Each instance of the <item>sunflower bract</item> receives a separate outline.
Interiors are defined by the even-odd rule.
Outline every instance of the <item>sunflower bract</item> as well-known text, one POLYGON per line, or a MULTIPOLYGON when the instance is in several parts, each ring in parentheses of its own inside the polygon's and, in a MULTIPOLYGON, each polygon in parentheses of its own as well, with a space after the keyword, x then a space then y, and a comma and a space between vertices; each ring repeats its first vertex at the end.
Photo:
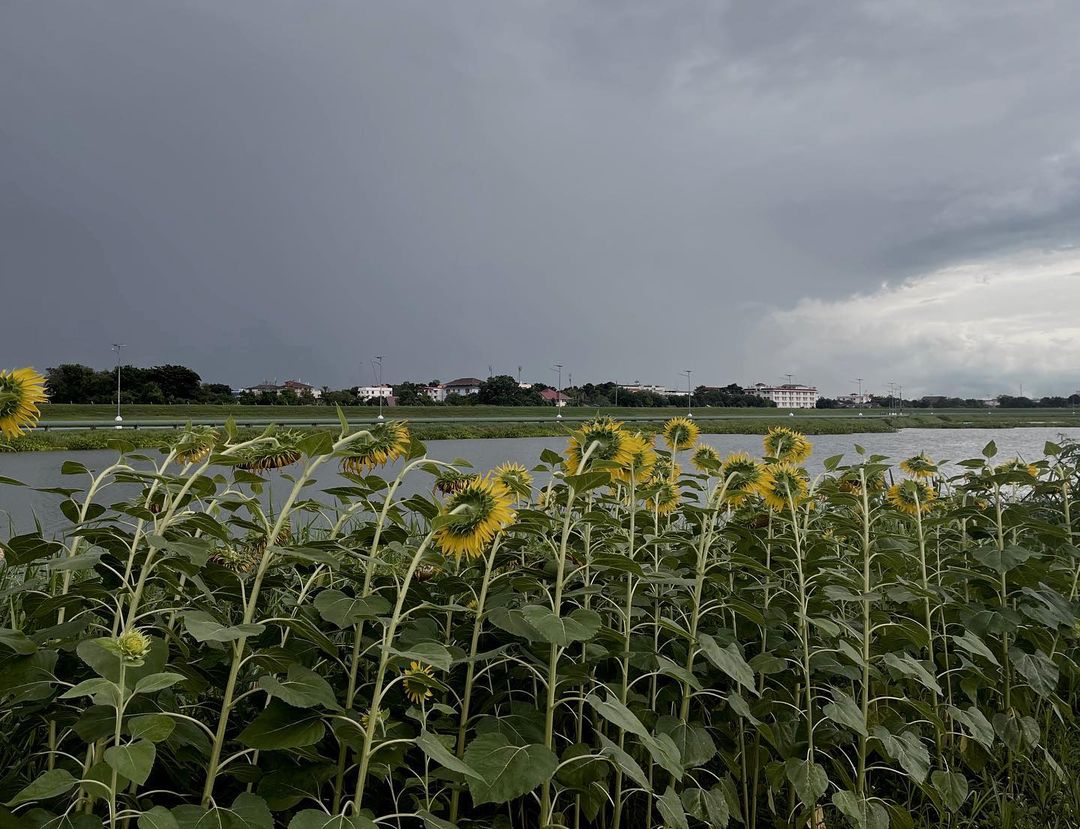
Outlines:
POLYGON ((811 455, 812 445, 803 434, 787 427, 781 426, 775 426, 770 428, 763 440, 764 451, 767 457, 782 463, 798 464, 804 462, 811 455))
POLYGON ((355 475, 362 475, 374 469, 390 463, 406 454, 411 444, 411 437, 407 424, 401 421, 388 421, 369 428, 368 438, 353 444, 342 458, 341 467, 343 472, 355 475))
POLYGON ((911 516, 919 515, 930 510, 936 497, 936 492, 932 486, 921 479, 911 478, 897 482, 888 488, 886 496, 888 501, 899 511, 911 516))
POLYGON ((486 477, 473 479, 462 489, 450 495, 444 505, 443 514, 451 516, 451 520, 435 529, 435 540, 445 554, 458 558, 474 559, 481 556, 498 531, 506 527, 514 520, 513 495, 498 481, 486 477))
POLYGON ((911 476, 917 478, 923 478, 932 477, 937 471, 937 464, 924 453, 921 453, 917 455, 903 460, 899 465, 901 470, 911 476))

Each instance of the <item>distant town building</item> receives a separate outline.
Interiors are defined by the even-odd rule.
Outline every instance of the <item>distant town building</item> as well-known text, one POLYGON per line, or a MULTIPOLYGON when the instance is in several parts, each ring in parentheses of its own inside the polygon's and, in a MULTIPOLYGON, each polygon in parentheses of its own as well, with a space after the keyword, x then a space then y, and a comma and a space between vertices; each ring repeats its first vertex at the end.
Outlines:
POLYGON ((546 403, 552 404, 560 408, 566 406, 571 398, 560 392, 557 392, 553 389, 544 389, 539 393, 546 403))
POLYGON ((247 391, 255 395, 270 395, 275 396, 285 387, 269 381, 263 381, 262 383, 252 386, 247 389, 241 389, 240 392, 247 391))
POLYGON ((316 387, 298 380, 286 380, 282 385, 281 390, 288 389, 300 395, 306 393, 317 399, 322 398, 322 390, 316 387))
POLYGON ((819 395, 816 387, 793 384, 784 384, 777 386, 769 386, 760 382, 752 386, 744 389, 744 393, 761 397, 774 402, 777 407, 791 409, 815 408, 819 395))
POLYGON ((841 395, 836 398, 839 404, 843 407, 862 407, 871 404, 873 395, 868 392, 864 393, 853 393, 846 395, 841 395))
POLYGON ((686 389, 673 389, 662 386, 658 384, 646 384, 637 383, 633 384, 618 384, 619 389, 627 391, 640 393, 644 392, 667 396, 687 396, 690 392, 686 389))
POLYGON ((446 395, 454 394, 461 395, 465 395, 478 394, 480 390, 481 380, 477 378, 469 377, 462 377, 443 384, 446 395))
POLYGON ((357 387, 357 395, 361 400, 366 401, 382 398, 388 400, 393 397, 393 389, 391 385, 383 384, 375 386, 361 386, 357 387))
POLYGON ((446 389, 444 385, 440 384, 425 386, 420 391, 434 402, 444 402, 446 398, 446 389))

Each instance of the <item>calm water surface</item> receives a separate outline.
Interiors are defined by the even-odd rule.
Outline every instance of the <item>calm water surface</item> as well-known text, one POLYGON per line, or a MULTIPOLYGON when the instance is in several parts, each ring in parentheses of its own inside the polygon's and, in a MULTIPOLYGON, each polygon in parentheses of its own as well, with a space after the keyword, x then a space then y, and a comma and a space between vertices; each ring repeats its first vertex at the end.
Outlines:
MULTIPOLYGON (((841 453, 853 459, 857 443, 868 451, 899 460, 923 450, 938 460, 958 460, 977 456, 990 439, 998 444, 1000 458, 1019 456, 1029 459, 1040 458, 1045 441, 1055 441, 1064 436, 1080 440, 1080 427, 1070 429, 1027 427, 1008 429, 909 429, 894 433, 879 433, 811 436, 815 451, 807 466, 812 474, 821 472, 824 459, 841 453)), ((65 459, 74 459, 96 472, 113 463, 117 454, 111 450, 0 454, 0 476, 21 480, 28 487, 0 486, 0 537, 6 536, 12 528, 19 533, 33 531, 35 518, 49 535, 66 523, 58 507, 62 496, 34 491, 34 487, 86 487, 86 476, 61 476, 60 467, 65 459)), ((427 442, 429 457, 450 461, 459 458, 469 461, 477 470, 486 470, 506 461, 515 461, 532 468, 544 447, 560 451, 565 445, 564 437, 454 440, 427 442)), ((761 435, 707 435, 702 438, 724 454, 738 450, 760 455, 761 435)), ((349 483, 330 466, 319 468, 313 490, 349 483)), ((129 485, 114 485, 105 490, 99 502, 107 505, 132 496, 134 489, 129 485)), ((278 473, 271 473, 270 493, 276 502, 285 497, 291 484, 278 473)), ((403 494, 430 489, 431 476, 419 471, 401 490, 403 494)), ((383 472, 390 479, 401 466, 383 472)), ((146 456, 157 457, 154 450, 142 450, 146 456)))

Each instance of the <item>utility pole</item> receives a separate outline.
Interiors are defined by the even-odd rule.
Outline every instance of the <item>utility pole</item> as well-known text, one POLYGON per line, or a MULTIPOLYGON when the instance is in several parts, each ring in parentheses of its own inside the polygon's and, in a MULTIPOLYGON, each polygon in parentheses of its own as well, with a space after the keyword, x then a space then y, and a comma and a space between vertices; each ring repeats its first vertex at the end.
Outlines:
POLYGON ((519 387, 521 383, 522 371, 522 366, 520 365, 517 367, 518 371, 518 379, 519 387))
POLYGON ((382 413, 383 389, 383 365, 384 355, 379 355, 374 358, 372 366, 373 372, 376 376, 376 384, 378 388, 379 411, 377 420, 381 421, 385 419, 382 413))
POLYGON ((121 349, 127 344, 119 343, 112 343, 112 349, 117 353, 116 373, 117 371, 117 389, 116 393, 117 413, 115 419, 117 429, 122 429, 121 424, 123 420, 121 413, 121 349))
POLYGON ((685 375, 687 379, 688 396, 687 409, 688 407, 687 416, 689 418, 693 419, 692 408, 692 402, 691 379, 692 370, 687 369, 680 373, 685 375))
POLYGON ((556 390, 555 409, 556 407, 556 419, 562 419, 560 402, 561 403, 562 394, 561 371, 564 364, 555 364, 554 368, 558 373, 558 386, 556 390))
POLYGON ((784 376, 786 377, 788 386, 789 385, 791 385, 793 381, 793 374, 785 374, 784 376))

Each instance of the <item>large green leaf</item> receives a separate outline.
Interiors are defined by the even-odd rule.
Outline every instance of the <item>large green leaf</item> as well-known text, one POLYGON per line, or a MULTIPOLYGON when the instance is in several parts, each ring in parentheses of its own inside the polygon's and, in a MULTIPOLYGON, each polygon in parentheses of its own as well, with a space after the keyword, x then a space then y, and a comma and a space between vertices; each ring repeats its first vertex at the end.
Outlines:
POLYGON ((313 671, 301 665, 295 663, 289 666, 286 679, 282 681, 271 675, 260 676, 258 685, 272 697, 279 699, 288 704, 300 708, 307 708, 321 706, 332 709, 339 708, 333 689, 327 680, 313 671))
POLYGON ((545 746, 537 744, 522 746, 512 745, 503 734, 492 732, 476 736, 467 748, 464 757, 465 763, 478 774, 480 778, 470 777, 468 783, 474 802, 478 805, 489 802, 497 804, 504 803, 528 793, 553 775, 558 764, 557 757, 545 746))
POLYGON ((587 641, 593 638, 601 626, 601 618, 596 612, 579 607, 566 616, 557 616, 550 608, 540 605, 528 605, 521 608, 521 613, 526 623, 538 632, 541 641, 563 646, 576 641, 587 641))
POLYGON ((906 731, 894 736, 888 729, 878 725, 873 731, 874 737, 881 741, 885 751, 888 755, 899 762, 904 771, 918 783, 924 782, 930 769, 930 757, 927 749, 914 731, 906 731))
POLYGON ((361 598, 349 596, 339 590, 329 589, 321 592, 315 597, 314 604, 322 618, 341 628, 349 628, 363 621, 387 614, 391 608, 390 603, 383 596, 375 595, 361 598))
POLYGON ((175 817, 164 806, 156 806, 140 814, 137 823, 138 829, 179 829, 179 825, 175 817))
POLYGON ((23 803, 47 799, 61 795, 68 791, 76 784, 77 780, 66 769, 54 769, 44 773, 18 792, 11 800, 7 801, 7 806, 15 806, 23 803))
POLYGON ((819 764, 797 758, 791 758, 785 762, 785 775, 794 788, 801 802, 808 807, 817 804, 828 788, 828 778, 825 768, 819 764))
POLYGON ((932 773, 931 780, 933 787, 940 795, 944 803, 949 810, 954 812, 959 810, 967 798, 969 789, 967 780, 965 776, 956 772, 937 770, 932 773))
POLYGON ((856 793, 845 790, 839 790, 832 795, 832 803, 847 817, 857 829, 889 829, 889 814, 884 805, 876 800, 861 800, 856 793))
POLYGON ((823 711, 826 717, 838 723, 846 726, 862 736, 868 736, 865 719, 859 706, 853 698, 835 687, 832 691, 833 701, 825 706, 823 711))
POLYGON ((1017 648, 1012 648, 1010 652, 1010 657, 1017 671, 1028 683, 1037 694, 1043 697, 1050 697, 1057 688, 1059 677, 1059 670, 1056 664, 1040 649, 1031 654, 1025 653, 1017 648))
POLYGON ((376 824, 367 818, 359 815, 329 815, 322 811, 311 809, 306 809, 296 814, 288 824, 288 829, 376 829, 376 824))
POLYGON ((656 803, 658 809, 664 819, 665 827, 672 827, 676 829, 690 829, 685 810, 680 799, 673 786, 669 785, 664 794, 657 798, 656 803))
POLYGON ((319 716, 306 709, 295 708, 279 700, 274 700, 237 736, 239 741, 249 747, 263 750, 297 748, 312 745, 321 740, 325 732, 325 727, 319 716))
POLYGON ((209 642, 225 643, 260 634, 265 630, 265 626, 258 624, 241 624, 230 626, 224 625, 204 611, 189 611, 184 614, 185 629, 200 643, 209 642))
POLYGON ((153 742, 145 739, 140 739, 123 746, 113 746, 105 750, 104 755, 105 762, 121 776, 140 785, 146 782, 152 769, 156 755, 156 748, 153 742))
POLYGON ((437 736, 424 729, 416 739, 416 743, 431 760, 448 769, 468 777, 480 778, 478 774, 467 764, 458 758, 441 742, 437 736))
POLYGON ((709 634, 702 634, 699 638, 700 647, 705 656, 711 663, 753 694, 757 696, 753 670, 743 657, 737 645, 732 642, 723 649, 709 634))
POLYGON ((683 790, 681 797, 684 807, 689 814, 708 825, 712 829, 723 829, 728 825, 730 818, 730 810, 723 791, 720 786, 716 786, 711 789, 689 788, 683 790))

